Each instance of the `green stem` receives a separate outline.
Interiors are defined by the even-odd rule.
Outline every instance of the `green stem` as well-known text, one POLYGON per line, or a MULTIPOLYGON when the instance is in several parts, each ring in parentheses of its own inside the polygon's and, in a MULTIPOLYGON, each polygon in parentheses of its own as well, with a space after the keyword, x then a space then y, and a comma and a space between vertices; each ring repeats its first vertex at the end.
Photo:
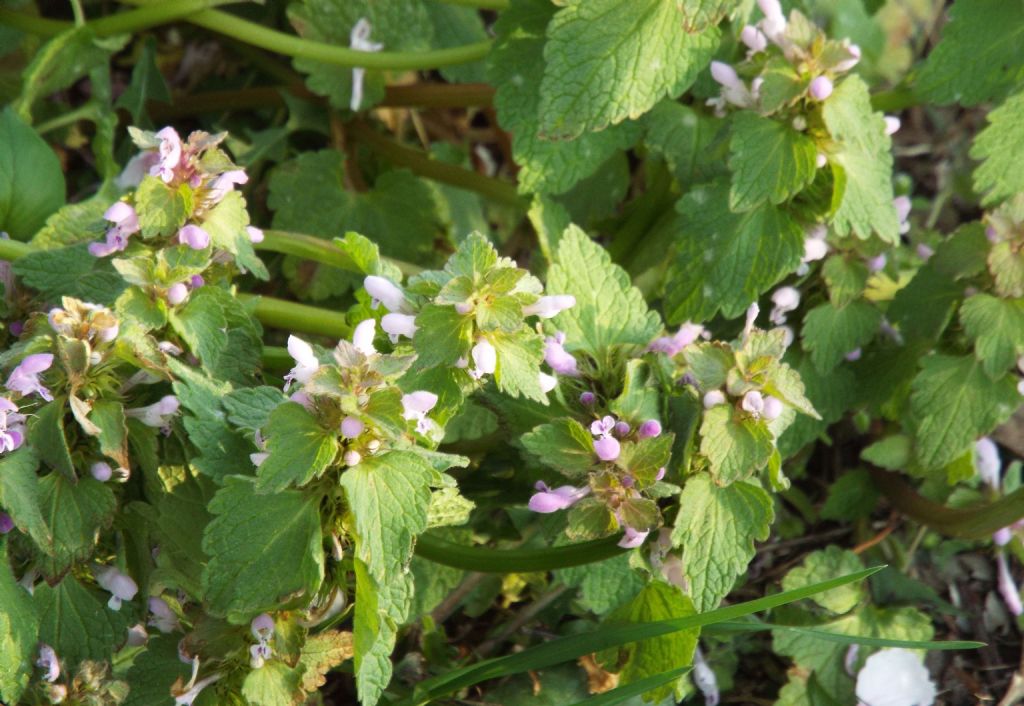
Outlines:
MULTIPOLYGON (((145 0, 126 0, 133 4, 143 4, 140 8, 99 19, 86 24, 99 36, 131 32, 182 19, 209 30, 273 52, 297 58, 304 58, 344 67, 404 71, 425 70, 470 63, 483 59, 489 52, 492 42, 487 40, 458 47, 420 52, 364 52, 321 42, 309 40, 262 26, 221 11, 208 9, 211 5, 222 4, 225 0, 176 0, 172 2, 149 3, 145 0)), ((51 20, 0 9, 0 23, 32 33, 52 36, 72 27, 72 23, 51 20)))
MULTIPOLYGON (((288 254, 317 262, 358 274, 363 274, 363 270, 352 260, 350 256, 331 241, 304 234, 273 230, 265 230, 264 240, 255 246, 259 250, 288 254)), ((414 264, 387 258, 381 258, 396 266, 408 277, 422 272, 422 268, 414 264)))
POLYGON ((418 537, 415 554, 432 562, 456 568, 487 573, 517 573, 554 570, 587 564, 607 559, 627 551, 617 546, 620 535, 583 543, 540 549, 521 549, 501 550, 483 547, 471 547, 457 544, 440 539, 429 534, 418 537))
POLYGON ((948 536, 970 539, 985 539, 996 531, 1024 518, 1024 487, 996 501, 970 508, 950 508, 921 496, 914 488, 901 479, 897 474, 877 468, 871 468, 870 472, 875 483, 890 502, 897 510, 928 527, 948 536))
MULTIPOLYGON (((96 36, 107 36, 125 33, 133 33, 145 29, 180 20, 193 13, 238 0, 174 0, 176 1, 148 5, 136 9, 114 14, 85 23, 96 36)), ((2 9, 0 9, 0 23, 30 33, 46 36, 54 36, 75 27, 77 23, 48 19, 2 9)))
POLYGON ((7 239, 0 239, 0 260, 13 261, 27 255, 34 250, 29 244, 23 242, 7 239))
POLYGON ((264 346, 262 351, 261 358, 262 364, 265 369, 282 371, 291 368, 294 362, 286 348, 277 346, 264 346))
POLYGON ((298 333, 315 334, 337 339, 349 337, 351 330, 344 313, 311 306, 267 296, 238 293, 237 298, 244 303, 255 301, 254 314, 259 321, 266 326, 298 333))
POLYGON ((71 5, 74 18, 75 25, 78 26, 84 25, 86 21, 85 15, 81 4, 81 0, 70 0, 71 5))
POLYGON ((496 202, 524 211, 527 207, 526 201, 518 194, 515 185, 451 164, 441 162, 418 150, 406 147, 388 139, 364 123, 355 122, 347 124, 347 128, 351 136, 364 144, 395 165, 407 167, 416 174, 460 188, 478 193, 496 202))
POLYGON ((77 122, 83 119, 95 119, 96 115, 96 110, 95 105, 88 103, 76 109, 59 115, 48 121, 38 124, 35 128, 37 133, 41 135, 77 122))

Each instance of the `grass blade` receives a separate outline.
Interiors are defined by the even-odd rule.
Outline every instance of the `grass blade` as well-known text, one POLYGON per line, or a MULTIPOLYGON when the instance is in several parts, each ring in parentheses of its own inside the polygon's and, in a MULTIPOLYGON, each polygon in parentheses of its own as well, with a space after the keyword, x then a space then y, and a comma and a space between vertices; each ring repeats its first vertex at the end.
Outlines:
POLYGON ((812 627, 792 626, 756 621, 726 621, 714 625, 713 630, 717 632, 756 632, 770 630, 786 630, 829 642, 848 645, 860 645, 870 647, 899 647, 903 648, 945 651, 952 650, 977 649, 987 644, 975 641, 925 641, 894 639, 842 634, 812 627))
POLYGON ((571 706, 614 706, 634 697, 673 681, 691 670, 690 666, 677 669, 657 674, 609 691, 575 703, 571 706))

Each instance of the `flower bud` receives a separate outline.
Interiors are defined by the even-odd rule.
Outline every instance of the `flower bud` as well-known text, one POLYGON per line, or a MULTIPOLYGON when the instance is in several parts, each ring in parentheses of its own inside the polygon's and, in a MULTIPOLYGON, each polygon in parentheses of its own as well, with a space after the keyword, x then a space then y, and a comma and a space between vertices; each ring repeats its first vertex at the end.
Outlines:
POLYGON ((885 134, 890 136, 896 133, 901 128, 901 121, 898 117, 892 116, 884 116, 885 126, 885 134))
POLYGON ((460 302, 455 304, 454 303, 454 308, 457 313, 464 316, 472 312, 474 307, 471 303, 467 302, 460 302))
POLYGON ((138 591, 138 586, 131 577, 119 571, 116 567, 108 566, 100 569, 96 574, 96 581, 99 586, 112 594, 108 604, 109 608, 116 611, 120 609, 123 600, 132 600, 138 591))
POLYGON ((539 380, 540 389, 545 393, 552 391, 557 385, 557 377, 542 372, 538 372, 539 380))
POLYGON ((978 476, 991 488, 998 491, 1001 485, 1001 475, 1002 465, 998 447, 990 437, 982 437, 975 442, 975 464, 978 476))
POLYGON ((869 272, 876 273, 884 269, 887 263, 887 256, 883 253, 869 259, 866 264, 869 272))
POLYGON ((846 48, 849 58, 843 60, 837 63, 834 68, 839 72, 845 72, 851 70, 857 65, 861 58, 862 54, 860 47, 856 44, 851 43, 846 48))
POLYGON ((748 25, 742 29, 740 36, 741 41, 750 49, 750 54, 755 54, 764 51, 767 46, 767 39, 763 33, 755 27, 748 25))
POLYGON ((833 83, 827 76, 818 76, 810 82, 809 89, 809 94, 812 99, 818 101, 824 101, 833 93, 833 83))
POLYGON ((343 459, 346 466, 352 467, 357 465, 361 462, 362 458, 361 454, 353 449, 345 452, 343 459))
POLYGON ((1010 527, 1003 527, 993 533, 992 538, 995 545, 1001 547, 1007 545, 1012 539, 1012 531, 1010 527))
POLYGON ((844 358, 849 362, 855 362, 859 360, 862 356, 862 349, 858 347, 844 355, 844 358))
POLYGON ((471 351, 471 356, 475 365, 475 371, 478 377, 483 375, 492 374, 496 371, 497 359, 497 355, 495 347, 486 339, 480 339, 473 347, 471 351))
POLYGON ((659 436, 662 432, 662 426, 658 420, 647 420, 640 425, 638 432, 638 437, 642 439, 647 438, 651 438, 659 436))
POLYGON ((114 472, 108 463, 100 461, 93 464, 90 469, 90 472, 93 478, 100 482, 106 482, 110 480, 114 472))
POLYGON ((703 405, 705 409, 710 409, 716 406, 726 403, 726 398, 722 390, 712 390, 706 393, 703 398, 703 405))
POLYGON ((721 85, 728 88, 745 88, 733 67, 726 63, 719 61, 712 61, 710 67, 711 73, 714 80, 721 85))
POLYGON ((746 393, 743 398, 741 404, 742 409, 756 417, 760 416, 764 410, 764 399, 760 392, 755 390, 751 390, 746 393))
POLYGON ((185 301, 189 293, 187 286, 183 283, 178 282, 172 285, 168 288, 166 296, 167 301, 171 306, 176 306, 185 301))
POLYGON ((262 229, 252 226, 246 226, 246 231, 251 243, 256 244, 263 242, 265 235, 262 229))
POLYGON ((376 328, 376 321, 373 319, 366 319, 357 325, 353 332, 352 342, 357 351, 367 356, 375 354, 376 350, 373 344, 376 328))
POLYGON ((565 509, 571 506, 591 492, 589 487, 578 488, 567 485, 552 489, 542 482, 538 482, 537 486, 538 492, 531 496, 527 507, 532 511, 545 514, 565 509))
POLYGON ((346 438, 353 439, 359 436, 363 431, 365 427, 364 423, 358 418, 351 416, 346 416, 342 421, 340 425, 341 435, 346 438))
POLYGON ((815 164, 818 169, 825 167, 828 162, 827 157, 824 153, 818 152, 816 156, 815 164))
POLYGON ((783 403, 778 399, 772 396, 766 396, 763 401, 763 408, 762 415, 764 419, 770 422, 779 417, 783 410, 783 403))
POLYGON ((626 535, 617 543, 620 548, 630 549, 638 547, 645 541, 649 533, 648 531, 637 531, 627 525, 624 529, 626 535))
POLYGON ((0 511, 0 535, 4 535, 7 534, 13 530, 15 525, 10 515, 6 512, 0 511))
POLYGON ((596 397, 594 393, 590 391, 585 391, 580 394, 579 400, 582 405, 588 407, 594 405, 596 401, 596 397))
POLYGON ((631 427, 627 422, 623 421, 619 421, 615 423, 614 432, 618 437, 624 437, 630 433, 631 427))

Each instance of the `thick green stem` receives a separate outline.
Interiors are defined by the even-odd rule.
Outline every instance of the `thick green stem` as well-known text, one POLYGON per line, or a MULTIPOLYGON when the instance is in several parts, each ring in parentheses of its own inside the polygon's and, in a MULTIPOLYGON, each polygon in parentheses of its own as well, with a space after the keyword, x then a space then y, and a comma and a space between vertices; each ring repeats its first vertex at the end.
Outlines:
MULTIPOLYGON (((179 20, 199 11, 238 0, 175 0, 175 1, 148 5, 132 10, 114 14, 85 23, 96 36, 107 36, 124 33, 131 33, 179 20)), ((0 8, 0 23, 29 33, 47 36, 54 36, 75 27, 75 23, 47 19, 0 8)))
POLYGON ((348 337, 352 332, 344 313, 311 306, 272 297, 238 293, 238 299, 244 302, 255 301, 254 314, 259 321, 266 326, 293 332, 320 335, 338 339, 348 337))
POLYGON ((388 161, 399 166, 407 167, 416 174, 460 188, 476 192, 496 202, 524 211, 528 206, 513 184, 479 174, 475 172, 461 167, 436 160, 421 151, 406 147, 388 139, 366 124, 355 122, 347 126, 350 135, 358 141, 362 142, 388 161))
POLYGON ((29 244, 4 238, 6 239, 0 239, 0 260, 13 261, 27 255, 34 250, 29 244))
POLYGON ((921 496, 895 473, 876 468, 870 468, 871 474, 876 484, 890 502, 897 510, 928 527, 948 536, 970 539, 985 539, 996 531, 1024 518, 1024 487, 996 501, 971 508, 950 508, 921 496))
MULTIPOLYGON (((260 250, 292 255, 324 264, 361 275, 362 270, 347 254, 331 241, 304 234, 272 230, 265 230, 264 240, 255 247, 260 250)), ((414 264, 387 258, 382 258, 396 266, 406 275, 415 275, 422 271, 422 268, 414 264)))
MULTIPOLYGON (((426 70, 475 62, 484 58, 489 51, 492 42, 488 40, 458 47, 420 52, 364 52, 317 41, 308 40, 259 25, 218 10, 204 9, 216 4, 222 4, 222 0, 182 0, 154 3, 137 0, 127 0, 133 4, 143 4, 139 9, 113 15, 86 23, 99 36, 136 31, 181 19, 209 30, 276 53, 351 68, 360 67, 379 70, 426 70)), ((72 23, 55 21, 0 9, 0 23, 28 32, 51 36, 72 27, 72 23)))
POLYGON ((522 549, 500 550, 483 547, 471 547, 457 544, 426 534, 417 539, 416 554, 435 563, 456 568, 487 573, 517 573, 552 570, 588 564, 615 556, 627 550, 618 547, 619 535, 588 542, 541 549, 522 549))

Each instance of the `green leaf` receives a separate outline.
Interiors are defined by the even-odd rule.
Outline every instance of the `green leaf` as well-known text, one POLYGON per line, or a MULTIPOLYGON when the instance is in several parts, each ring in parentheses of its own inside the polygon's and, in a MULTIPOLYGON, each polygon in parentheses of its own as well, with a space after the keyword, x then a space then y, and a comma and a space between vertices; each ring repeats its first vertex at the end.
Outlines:
POLYGON ((318 477, 330 466, 338 452, 338 442, 336 433, 327 431, 301 404, 287 401, 272 411, 267 425, 263 431, 269 455, 257 469, 256 489, 258 493, 273 493, 293 485, 301 486, 318 477))
POLYGON ((140 122, 146 111, 146 105, 147 101, 171 102, 171 96, 166 83, 156 63, 156 40, 151 36, 144 41, 141 55, 135 61, 130 84, 117 100, 114 107, 127 109, 136 125, 140 122))
POLYGON ((913 462, 913 439, 903 434, 893 434, 871 444, 862 450, 861 458, 877 466, 890 470, 907 470, 913 462))
MULTIPOLYGON (((31 597, 17 582, 11 570, 7 554, 7 542, 0 542, 0 603, 4 608, 0 612, 0 699, 9 704, 17 704, 32 675, 34 658, 38 642, 38 624, 31 597)), ((0 480, 8 470, 3 468, 0 472, 0 480)))
MULTIPOLYGON (((346 48, 350 46, 351 30, 358 20, 364 18, 369 21, 371 28, 370 41, 381 43, 386 51, 409 52, 425 51, 431 48, 433 28, 425 3, 415 0, 397 0, 381 3, 370 0, 302 0, 288 5, 288 18, 301 37, 346 48)), ((350 106, 353 69, 302 57, 292 60, 296 69, 306 75, 306 85, 314 92, 327 97, 333 107, 348 110, 350 106)), ((364 79, 365 93, 359 109, 370 108, 382 99, 386 73, 378 70, 368 70, 364 79)))
POLYGON ((727 319, 738 316, 763 293, 798 266, 804 251, 804 232, 798 223, 784 211, 766 203, 746 213, 738 214, 730 211, 728 187, 719 183, 690 190, 678 203, 676 209, 682 216, 684 229, 677 241, 677 254, 669 270, 665 295, 666 318, 671 322, 702 321, 712 318, 719 309, 727 319))
POLYGON ((241 302, 227 290, 214 286, 205 286, 192 292, 186 305, 171 313, 170 322, 172 326, 202 363, 204 369, 212 376, 240 385, 252 384, 260 362, 260 352, 262 345, 262 329, 241 302))
MULTIPOLYGON (((346 188, 345 155, 336 150, 324 150, 317 152, 305 152, 275 168, 270 174, 267 204, 274 211, 273 228, 310 234, 329 239, 350 231, 357 231, 378 244, 382 254, 425 265, 437 261, 436 240, 443 228, 438 216, 432 190, 424 181, 405 170, 388 171, 379 176, 370 190, 358 193, 346 188)), ((351 273, 323 265, 311 270, 307 262, 300 269, 297 265, 289 276, 292 290, 318 300, 344 293, 359 280, 351 273)), ((346 76, 352 69, 345 69, 346 76)))
POLYGON ((271 414, 275 409, 287 401, 287 397, 277 388, 264 385, 258 387, 237 389, 232 391, 222 398, 222 403, 228 414, 229 421, 234 425, 250 431, 259 431, 267 425, 271 414))
POLYGON ((184 225, 193 208, 191 189, 185 184, 175 187, 166 184, 159 177, 146 175, 135 192, 135 208, 137 213, 142 236, 148 238, 170 235, 184 225))
POLYGON ((558 570, 555 575, 565 584, 578 589, 577 600, 580 606, 597 614, 602 615, 634 598, 644 586, 645 582, 638 572, 630 566, 630 553, 623 553, 618 556, 580 566, 558 570))
POLYGON ((510 397, 522 397, 547 404, 547 398, 540 386, 540 365, 543 360, 544 342, 541 336, 531 331, 524 330, 511 334, 497 331, 488 337, 496 350, 497 364, 494 376, 499 390, 510 397))
POLYGON ((583 134, 578 139, 554 141, 540 138, 541 86, 545 71, 544 51, 547 26, 556 10, 547 0, 515 0, 509 9, 501 13, 493 28, 497 37, 487 61, 487 80, 498 89, 494 101, 500 126, 513 135, 512 149, 515 162, 521 167, 517 176, 521 192, 565 193, 578 182, 594 173, 611 155, 634 144, 640 130, 635 124, 625 123, 600 132, 583 134))
POLYGON ((869 343, 878 331, 882 316, 881 312, 873 305, 867 301, 857 300, 842 308, 837 308, 831 303, 827 302, 816 307, 806 314, 801 335, 803 348, 809 352, 811 359, 818 371, 824 374, 829 372, 842 362, 847 354, 869 343))
POLYGON ((649 310, 641 292, 633 286, 629 276, 623 269, 612 263, 608 252, 576 226, 569 226, 560 240, 557 256, 548 273, 547 291, 553 294, 570 294, 576 297, 576 305, 560 313, 553 320, 554 325, 567 335, 566 348, 570 350, 581 350, 596 357, 602 356, 609 347, 616 345, 646 345, 661 331, 662 325, 657 313, 649 310))
POLYGON ((128 455, 128 446, 127 429, 123 405, 119 402, 111 400, 100 400, 94 403, 89 418, 101 431, 98 440, 101 452, 117 462, 120 467, 127 468, 131 467, 128 455))
POLYGON ((897 292, 886 313, 891 323, 897 326, 906 339, 922 338, 936 341, 951 320, 957 302, 963 297, 964 286, 930 261, 917 271, 910 283, 897 292))
POLYGON ((52 552, 53 536, 42 514, 41 497, 36 472, 40 460, 31 447, 23 447, 0 458, 0 504, 11 517, 19 530, 29 535, 39 548, 48 553, 52 552))
POLYGON ((466 357, 472 345, 473 321, 472 315, 460 315, 453 306, 429 304, 422 308, 416 319, 418 328, 412 341, 418 355, 416 366, 420 368, 428 368, 440 365, 454 365, 459 358, 466 357))
POLYGON ((50 216, 65 204, 65 180, 59 160, 46 142, 29 126, 20 120, 10 106, 0 112, 0 231, 4 231, 17 240, 26 241, 39 230, 50 216))
POLYGON ((831 96, 823 103, 822 116, 831 137, 838 143, 836 152, 829 157, 835 177, 834 212, 831 217, 832 227, 841 235, 852 234, 861 239, 868 239, 874 232, 884 241, 894 245, 899 239, 899 224, 893 202, 891 141, 886 132, 882 115, 872 110, 867 86, 858 76, 852 75, 840 82, 831 96))
POLYGON ((725 486, 749 477, 766 464, 774 448, 772 436, 766 425, 752 419, 745 419, 729 404, 723 404, 706 411, 700 429, 700 453, 708 459, 712 476, 716 484, 725 486))
POLYGON ((27 121, 31 120, 33 106, 39 99, 68 87, 81 78, 87 76, 95 69, 106 69, 112 54, 122 49, 130 37, 124 34, 98 39, 88 26, 71 28, 51 39, 36 53, 28 67, 24 69, 22 93, 17 103, 19 115, 27 121))
POLYGON ((48 578, 62 575, 73 563, 86 560, 93 555, 99 531, 110 524, 116 507, 116 501, 113 493, 108 486, 90 477, 84 477, 73 483, 60 473, 52 472, 39 479, 40 506, 44 518, 52 533, 53 541, 51 547, 40 547, 51 555, 42 559, 40 567, 48 578))
POLYGON ((869 273, 864 263, 856 259, 837 254, 829 257, 825 261, 822 267, 821 274, 827 284, 829 298, 834 308, 841 309, 860 297, 866 285, 869 273))
MULTIPOLYGON (((488 40, 489 36, 485 28, 483 19, 478 10, 472 7, 460 7, 445 3, 441 0, 425 0, 425 5, 433 28, 434 46, 438 48, 453 48, 488 40)), ((472 63, 441 67, 440 72, 447 81, 455 83, 481 83, 486 82, 484 62, 478 61, 472 63)))
POLYGON ((737 112, 733 117, 729 164, 732 174, 729 205, 733 211, 746 211, 766 201, 776 205, 795 196, 813 181, 817 172, 816 161, 818 151, 815 142, 805 134, 794 130, 789 124, 764 117, 749 111, 737 112))
POLYGON ((643 625, 605 626, 598 630, 549 640, 515 654, 491 659, 447 672, 420 682, 415 689, 416 698, 426 700, 437 698, 489 679, 493 679, 533 669, 537 670, 604 649, 681 630, 687 630, 733 619, 790 603, 826 590, 856 582, 879 571, 882 567, 874 567, 845 576, 837 577, 815 585, 713 610, 688 617, 663 620, 643 625))
POLYGON ((253 706, 279 706, 293 702, 300 692, 301 670, 291 668, 283 662, 278 660, 271 660, 258 669, 251 670, 246 676, 242 684, 241 693, 247 703, 253 706))
POLYGON ((643 122, 646 127, 644 143, 649 149, 663 157, 678 182, 682 185, 688 186, 710 177, 710 168, 706 163, 708 149, 723 122, 671 99, 661 102, 644 116, 643 122))
POLYGON ((151 636, 145 648, 134 659, 124 678, 130 686, 129 695, 123 706, 174 706, 174 700, 170 693, 171 687, 179 677, 184 684, 189 678, 190 666, 181 662, 178 653, 179 636, 172 634, 167 635, 157 634, 151 636))
POLYGON ((695 608, 701 612, 714 609, 731 590, 737 578, 743 574, 755 553, 754 542, 767 540, 774 517, 773 501, 765 490, 750 483, 737 482, 724 487, 717 486, 707 474, 699 474, 688 479, 679 500, 680 510, 672 535, 672 544, 682 547, 685 573, 689 580, 695 608))
MULTIPOLYGON (((233 254, 237 265, 244 271, 250 272, 259 279, 266 280, 270 278, 265 266, 256 254, 250 237, 246 228, 250 222, 244 199, 240 191, 232 191, 227 194, 211 209, 204 214, 202 226, 209 233, 211 243, 214 248, 221 249, 233 254)), ((201 269, 205 269, 207 263, 203 261, 201 269)), ((197 255, 196 251, 192 251, 189 255, 197 255)))
MULTIPOLYGON (((692 661, 700 630, 691 628, 620 647, 617 653, 598 655, 598 659, 618 672, 620 683, 627 685, 675 667, 690 665, 692 661)), ((693 603, 678 588, 659 581, 653 581, 647 585, 627 604, 612 612, 605 621, 605 626, 625 623, 650 623, 656 621, 689 617, 696 613, 693 603)), ((652 701, 663 699, 671 692, 671 687, 665 686, 647 693, 647 698, 652 701)))
MULTIPOLYGON (((816 583, 836 575, 841 575, 859 570, 863 565, 859 557, 851 551, 844 550, 837 546, 832 545, 823 550, 816 551, 808 555, 800 566, 788 571, 782 582, 783 590, 788 591, 816 583)), ((862 584, 849 584, 839 588, 817 594, 810 599, 831 613, 844 614, 855 608, 864 598, 866 593, 862 584)))
POLYGON ((699 32, 710 26, 716 26, 721 20, 735 11, 735 4, 729 0, 680 0, 676 3, 683 16, 683 28, 690 33, 699 32))
POLYGON ((834 481, 829 489, 827 499, 820 511, 821 519, 851 522, 868 517, 877 505, 879 493, 869 473, 863 469, 854 469, 845 473, 834 481))
POLYGON ((115 647, 127 628, 126 620, 120 612, 108 609, 105 599, 101 599, 94 590, 85 587, 75 576, 68 576, 54 587, 44 583, 36 588, 32 599, 39 622, 39 641, 51 646, 62 661, 64 670, 73 674, 78 663, 84 660, 110 661, 115 647))
POLYGON ((354 563, 356 583, 356 596, 354 616, 355 670, 360 703, 371 706, 377 702, 390 681, 393 669, 390 659, 396 641, 398 628, 406 619, 411 603, 412 582, 410 573, 404 571, 396 573, 383 582, 375 581, 362 561, 356 559, 354 563))
POLYGON ((382 455, 369 457, 342 474, 341 485, 345 490, 350 510, 354 516, 357 540, 356 555, 366 565, 375 581, 385 582, 410 560, 415 536, 425 531, 431 494, 430 487, 435 472, 420 456, 412 452, 394 451, 382 455))
POLYGON ((956 0, 949 12, 949 22, 944 26, 941 41, 929 55, 915 82, 916 92, 939 104, 954 103, 970 106, 1001 97, 1018 84, 1024 67, 1024 8, 1018 3, 999 0, 956 0))
POLYGON ((312 694, 326 683, 325 677, 328 672, 353 656, 353 635, 349 632, 329 630, 308 636, 302 647, 299 665, 302 669, 302 690, 312 694))
POLYGON ((1018 193, 1024 193, 1024 176, 1017 167, 1024 159, 1024 128, 1019 117, 1024 111, 1024 91, 1020 91, 1007 99, 1004 104, 989 113, 987 117, 989 125, 978 134, 970 151, 970 156, 982 163, 974 171, 974 187, 977 192, 984 193, 982 204, 993 205, 1018 193))
POLYGON ((1020 403, 1013 376, 1006 375, 994 381, 985 374, 982 364, 972 356, 960 357, 935 354, 924 359, 912 385, 910 406, 915 422, 915 452, 919 461, 928 471, 940 468, 965 453, 977 438, 987 434, 1011 415, 1020 403))
POLYGON ((180 588, 195 597, 201 596, 202 572, 207 560, 202 547, 204 530, 213 518, 207 507, 216 490, 213 483, 201 477, 195 477, 179 483, 168 491, 161 493, 155 504, 156 510, 155 517, 148 515, 146 517, 153 539, 162 548, 156 560, 160 569, 170 568, 174 571, 180 588))
POLYGON ((86 243, 58 249, 34 251, 14 262, 13 269, 25 285, 38 291, 45 300, 59 301, 62 296, 70 296, 93 303, 112 306, 126 285, 120 275, 114 271, 108 259, 94 257, 88 253, 86 243))
POLYGON ((243 623, 259 612, 271 610, 295 595, 310 599, 324 578, 324 560, 317 497, 307 496, 298 491, 286 490, 270 495, 257 494, 252 478, 229 476, 208 507, 216 517, 205 529, 202 548, 210 558, 203 571, 203 587, 210 614, 227 617, 232 623, 243 623))
POLYGON ((528 451, 550 467, 570 477, 580 477, 589 471, 595 460, 591 434, 576 420, 564 418, 537 427, 521 437, 520 441, 528 451))
POLYGON ((52 249, 72 244, 103 239, 107 228, 107 223, 103 218, 103 214, 120 193, 115 186, 103 184, 97 192, 87 199, 63 206, 54 212, 46 219, 46 223, 31 239, 32 245, 39 249, 52 249))
POLYGON ((626 119, 637 119, 664 97, 675 98, 688 88, 707 65, 718 45, 719 33, 715 27, 700 33, 691 33, 684 27, 677 3, 669 0, 572 0, 555 14, 547 28, 548 41, 544 48, 545 69, 540 89, 540 134, 550 139, 572 139, 585 132, 602 130, 626 119))
POLYGON ((1018 356, 1024 352, 1024 303, 1020 300, 1005 300, 981 293, 968 298, 960 308, 960 320, 968 336, 974 341, 976 357, 981 360, 985 371, 991 378, 997 378, 1013 366, 1018 356))

